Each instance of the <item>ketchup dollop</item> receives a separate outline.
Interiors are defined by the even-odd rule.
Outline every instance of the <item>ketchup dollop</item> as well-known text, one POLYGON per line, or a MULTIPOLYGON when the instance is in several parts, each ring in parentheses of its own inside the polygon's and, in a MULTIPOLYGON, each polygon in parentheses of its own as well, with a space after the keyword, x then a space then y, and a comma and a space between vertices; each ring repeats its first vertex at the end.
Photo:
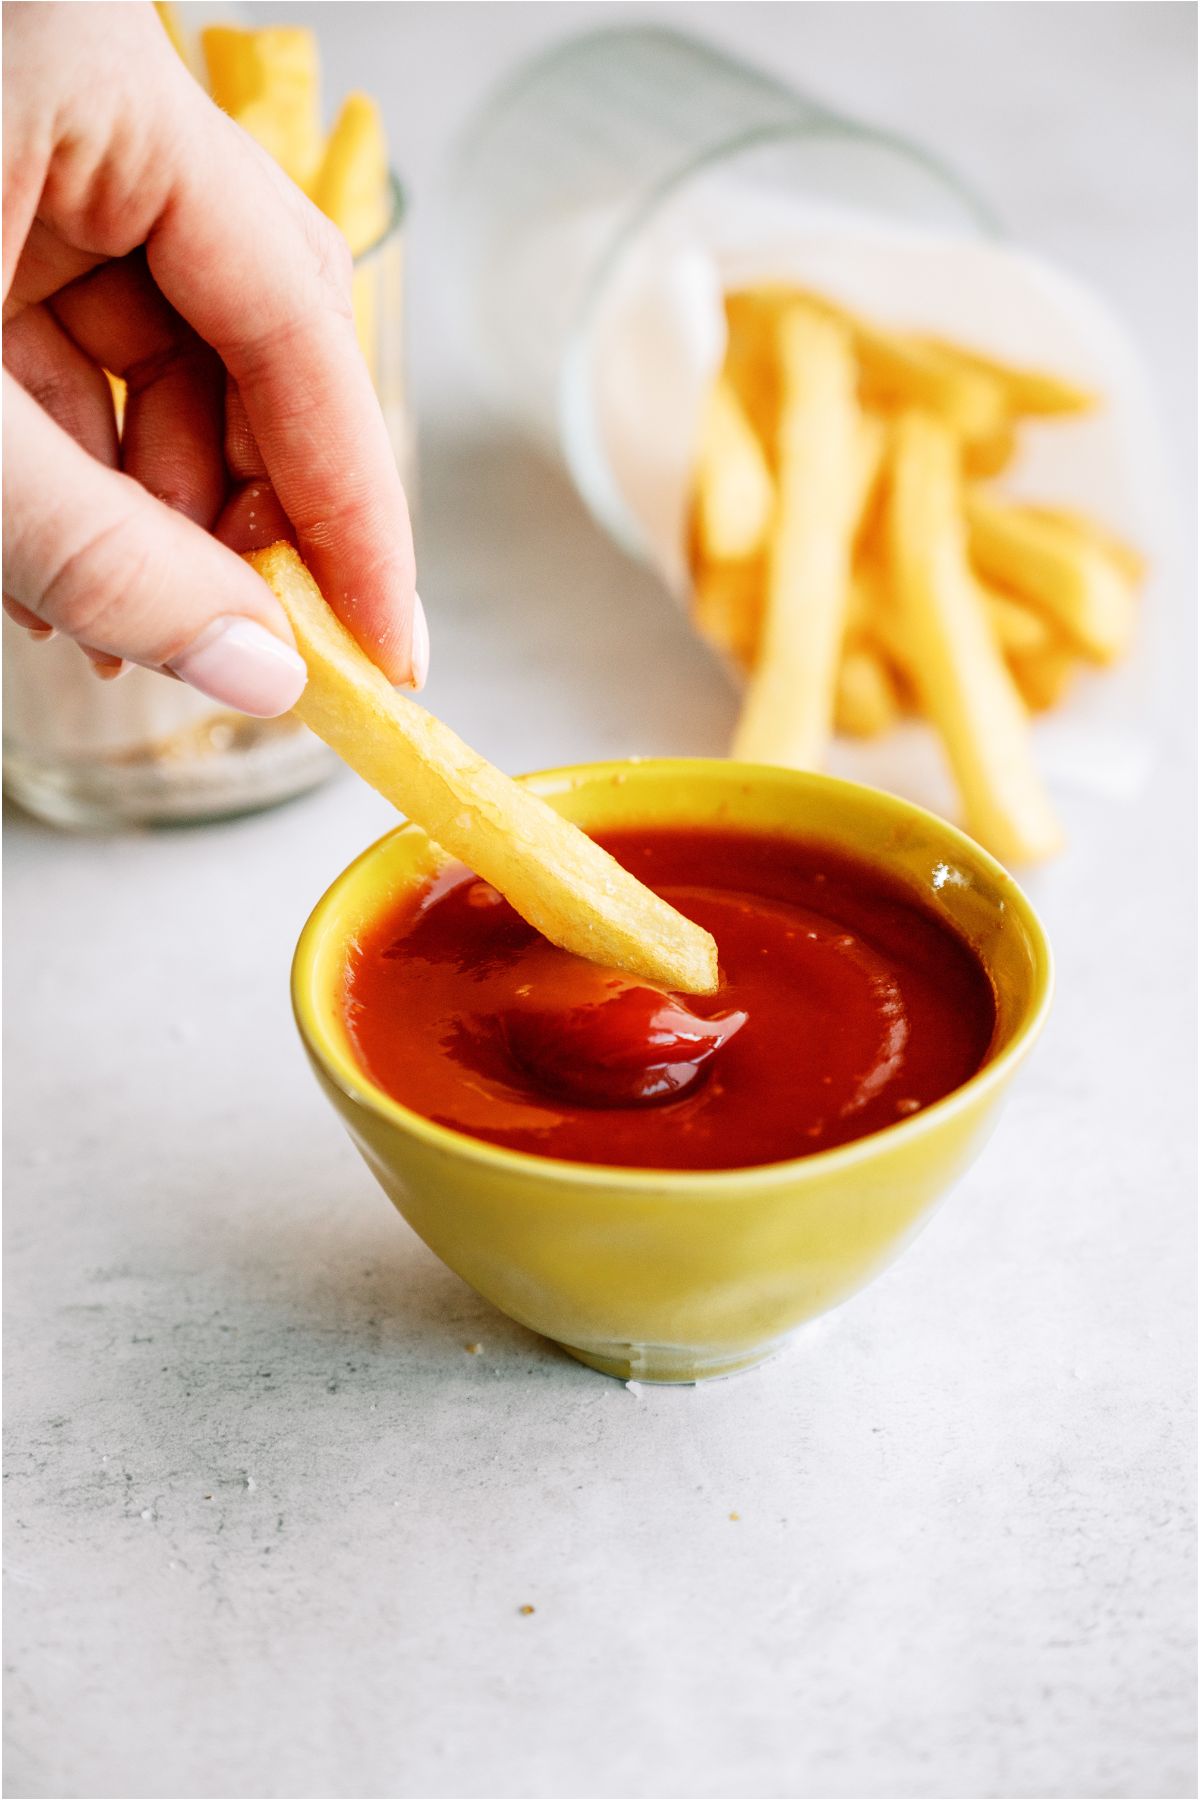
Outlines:
POLYGON ((541 1090, 585 1106, 620 1106, 653 1104, 676 1098, 696 1082, 721 1047, 746 1023, 747 1013, 734 1010, 708 1019, 698 1016, 680 997, 610 978, 607 994, 564 1008, 544 1004, 532 1009, 515 1008, 501 1019, 501 1027, 516 1065, 528 1073, 541 1090))
POLYGON ((665 993, 618 971, 599 968, 550 946, 488 885, 457 864, 364 932, 347 973, 345 1004, 349 1030, 367 1074, 389 1094, 439 1123, 494 1143, 537 1154, 630 1167, 729 1169, 810 1154, 898 1122, 961 1085, 984 1061, 995 1025, 995 999, 982 965, 949 924, 878 867, 822 845, 728 829, 610 834, 600 841, 636 875, 716 936, 723 975, 719 994, 703 998, 665 993))

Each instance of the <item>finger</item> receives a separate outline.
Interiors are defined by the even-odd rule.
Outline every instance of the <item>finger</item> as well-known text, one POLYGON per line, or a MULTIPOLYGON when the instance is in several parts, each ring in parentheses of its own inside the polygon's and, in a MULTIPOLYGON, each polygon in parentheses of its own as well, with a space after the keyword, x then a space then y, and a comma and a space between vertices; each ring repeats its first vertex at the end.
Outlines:
POLYGON ((350 260, 345 241, 231 123, 209 108, 189 115, 184 132, 176 131, 179 156, 174 196, 147 244, 150 269, 168 299, 218 352, 236 383, 273 486, 295 528, 300 547, 331 605, 393 681, 409 680, 413 675, 414 561, 407 509, 386 427, 355 338, 349 286, 350 260))
POLYGON ((55 629, 26 607, 5 592, 3 596, 3 608, 13 622, 22 627, 37 641, 47 641, 57 635, 55 629))
POLYGON ((149 667, 165 667, 220 703, 261 717, 288 711, 303 689, 306 674, 283 613, 264 582, 238 557, 189 520, 152 498, 138 483, 90 458, 6 373, 4 381, 4 589, 25 608, 90 648, 149 667))
POLYGON ((230 380, 226 385, 224 451, 227 470, 234 485, 215 529, 221 540, 240 552, 263 547, 282 540, 295 542, 295 532, 271 484, 236 384, 230 380))
POLYGON ((228 499, 215 527, 215 535, 224 543, 241 554, 283 541, 295 542, 295 532, 268 480, 260 479, 248 482, 235 490, 228 499))
POLYGON ((80 650, 89 663, 94 674, 101 680, 112 681, 126 673, 133 665, 124 659, 92 648, 83 644, 79 644, 75 647, 80 650))
POLYGON ((242 396, 236 382, 229 378, 226 383, 224 456, 229 475, 235 482, 248 481, 267 476, 267 467, 250 424, 242 396))
POLYGON ((104 266, 70 285, 49 302, 55 317, 85 354, 126 381, 127 388, 120 465, 158 498, 203 526, 212 527, 226 496, 226 475, 222 448, 225 375, 218 357, 167 303, 150 278, 141 251, 104 266))
POLYGON ((82 249, 64 240, 57 232, 50 230, 40 219, 35 219, 30 228, 4 300, 3 319, 5 327, 27 308, 41 303, 63 287, 106 260, 102 254, 82 249))
POLYGON ((86 356, 46 309, 40 306, 28 309, 4 331, 3 364, 45 411, 87 451, 102 462, 114 467, 118 459, 118 441, 111 389, 102 368, 86 356))

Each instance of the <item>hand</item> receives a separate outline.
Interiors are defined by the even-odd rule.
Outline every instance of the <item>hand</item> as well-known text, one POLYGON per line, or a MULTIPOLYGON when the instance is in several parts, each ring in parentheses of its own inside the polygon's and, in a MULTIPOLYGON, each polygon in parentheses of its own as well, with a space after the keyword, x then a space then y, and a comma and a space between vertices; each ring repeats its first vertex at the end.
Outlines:
POLYGON ((428 660, 428 634, 415 592, 410 520, 383 419, 356 344, 350 295, 351 260, 344 240, 247 135, 212 104, 176 57, 149 4, 4 6, 4 607, 31 631, 60 630, 78 641, 102 673, 119 672, 126 661, 170 672, 227 705, 265 717, 288 710, 306 678, 285 617, 266 585, 234 552, 292 537, 335 611, 392 682, 420 686, 428 660), (106 369, 127 382, 126 412, 119 442, 106 369))

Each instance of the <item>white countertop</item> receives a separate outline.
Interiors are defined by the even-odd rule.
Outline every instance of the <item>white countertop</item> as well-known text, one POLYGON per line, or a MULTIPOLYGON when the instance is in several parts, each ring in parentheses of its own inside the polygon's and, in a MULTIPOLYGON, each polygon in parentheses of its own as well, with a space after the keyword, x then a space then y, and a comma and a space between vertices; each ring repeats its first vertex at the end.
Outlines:
MULTIPOLYGON (((289 1021, 286 968, 302 918, 331 876, 390 821, 385 804, 349 778, 269 816, 198 831, 76 841, 7 817, 8 1793, 16 1795, 1164 1795, 1191 1793, 1193 1308, 1191 584, 1176 579, 1155 778, 1132 807, 1066 797, 1071 853, 1033 885, 1058 948, 1060 996, 1049 1033, 988 1151, 925 1235, 883 1279, 759 1372, 705 1388, 626 1391, 499 1316, 439 1265, 396 1217, 317 1094, 289 1021)), ((1193 10, 1180 6, 972 7, 667 7, 850 109, 922 136, 988 190, 1017 234, 1098 285, 1134 327, 1154 371, 1185 495, 1193 490, 1193 10)), ((482 439, 441 399, 439 304, 416 213, 413 351, 425 413, 420 576, 435 635, 430 702, 508 768, 634 752, 720 752, 734 712, 724 680, 656 591, 597 535, 556 475, 519 448, 482 439)), ((487 80, 523 48, 589 20, 648 7, 315 7, 334 93, 355 81, 382 89, 399 158, 420 196, 456 121, 487 80)))

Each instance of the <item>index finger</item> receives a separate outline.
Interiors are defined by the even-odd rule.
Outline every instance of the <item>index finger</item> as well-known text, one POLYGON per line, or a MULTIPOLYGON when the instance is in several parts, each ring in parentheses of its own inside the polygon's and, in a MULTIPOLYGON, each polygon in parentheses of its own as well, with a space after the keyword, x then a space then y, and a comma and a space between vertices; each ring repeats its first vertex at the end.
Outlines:
POLYGON ((271 483, 295 530, 300 549, 332 607, 391 681, 408 683, 419 675, 414 654, 415 570, 408 508, 382 413, 356 340, 350 290, 351 257, 341 233, 314 208, 258 146, 194 88, 181 126, 176 88, 172 129, 177 146, 170 194, 148 241, 147 256, 155 280, 176 309, 218 353, 237 386, 271 483))

